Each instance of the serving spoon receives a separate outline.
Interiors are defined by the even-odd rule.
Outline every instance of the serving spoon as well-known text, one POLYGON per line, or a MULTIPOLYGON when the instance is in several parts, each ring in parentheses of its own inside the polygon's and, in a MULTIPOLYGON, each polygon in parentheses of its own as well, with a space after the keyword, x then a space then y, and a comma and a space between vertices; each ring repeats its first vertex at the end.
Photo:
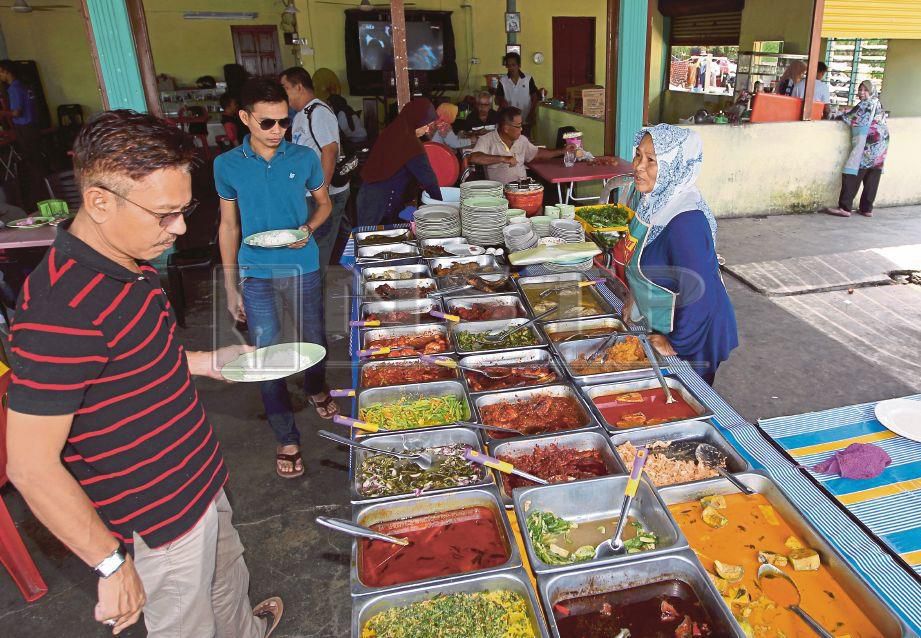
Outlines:
POLYGON ((794 613, 798 616, 819 636, 823 638, 834 638, 833 635, 823 628, 813 617, 800 607, 801 599, 801 594, 797 585, 790 576, 775 566, 768 563, 764 563, 759 567, 756 578, 759 586, 763 591, 762 580, 771 579, 781 579, 789 583, 795 593, 795 602, 786 606, 786 608, 794 613))
POLYGON ((695 449, 695 457, 698 462, 707 467, 716 471, 724 478, 734 485, 738 490, 747 495, 753 495, 755 492, 743 483, 725 468, 728 458, 726 454, 714 446, 706 443, 701 443, 695 449))
POLYGON ((422 470, 430 470, 434 463, 434 459, 431 454, 425 452, 412 454, 408 453, 401 453, 389 450, 385 450, 361 443, 325 430, 320 430, 316 433, 322 437, 335 442, 355 448, 363 449, 372 452, 391 456, 413 462, 422 470))
POLYGON ((630 476, 626 485, 622 504, 616 528, 613 537, 603 542, 596 547, 594 556, 596 560, 618 556, 626 553, 626 548, 621 537, 626 523, 629 510, 638 488, 645 463, 648 457, 648 447, 643 447, 636 452, 630 476))
POLYGON ((542 318, 554 312, 558 309, 558 305, 554 305, 552 308, 519 325, 504 329, 497 329, 476 335, 477 340, 481 343, 500 343, 512 334, 523 330, 542 318))
POLYGON ((391 536, 377 532, 369 528, 361 526, 347 520, 323 516, 318 516, 315 520, 319 524, 330 529, 355 537, 382 541, 402 546, 408 546, 410 541, 408 539, 391 536))

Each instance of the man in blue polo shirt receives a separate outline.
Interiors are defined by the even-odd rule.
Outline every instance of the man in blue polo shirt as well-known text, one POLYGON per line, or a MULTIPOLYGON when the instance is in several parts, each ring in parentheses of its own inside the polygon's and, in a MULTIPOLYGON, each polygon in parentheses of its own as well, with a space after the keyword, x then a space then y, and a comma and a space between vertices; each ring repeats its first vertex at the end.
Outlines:
POLYGON ((7 83, 7 93, 17 149, 22 158, 20 183, 23 197, 23 207, 30 212, 34 212, 36 202, 45 199, 43 180, 46 172, 41 152, 41 135, 37 120, 36 96, 33 90, 18 78, 19 66, 10 60, 0 60, 0 81, 7 83))
MULTIPOLYGON (((261 347, 278 343, 282 340, 282 321, 285 311, 293 317, 299 340, 326 346, 321 274, 319 268, 317 243, 311 235, 328 219, 332 207, 320 162, 311 149, 286 142, 283 135, 290 124, 286 91, 276 79, 252 78, 242 87, 239 116, 250 132, 241 145, 219 156, 214 163, 215 182, 220 199, 219 245, 223 263, 229 312, 237 320, 246 320, 255 346, 261 347), (295 229, 308 233, 308 239, 281 248, 252 246, 241 242, 241 238, 265 231, 295 229), (306 196, 309 190, 315 202, 314 213, 309 215, 306 196)), ((262 382, 261 392, 269 423, 277 438, 276 471, 281 478, 295 478, 305 473, 299 449, 300 439, 285 379, 262 382)), ((305 372, 304 389, 321 418, 331 419, 339 410, 325 385, 325 360, 305 372)))

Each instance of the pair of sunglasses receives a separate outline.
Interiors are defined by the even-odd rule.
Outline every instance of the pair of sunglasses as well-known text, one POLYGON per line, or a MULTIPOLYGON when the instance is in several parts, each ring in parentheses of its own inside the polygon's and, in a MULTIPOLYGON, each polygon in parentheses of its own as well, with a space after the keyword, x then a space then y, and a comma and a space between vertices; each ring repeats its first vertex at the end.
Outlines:
MULTIPOLYGON (((279 119, 265 118, 265 119, 258 121, 259 126, 263 131, 268 131, 275 127, 276 124, 283 129, 287 129, 291 126, 292 120, 290 117, 286 117, 279 119)), ((254 115, 251 113, 249 114, 255 119, 254 115)))

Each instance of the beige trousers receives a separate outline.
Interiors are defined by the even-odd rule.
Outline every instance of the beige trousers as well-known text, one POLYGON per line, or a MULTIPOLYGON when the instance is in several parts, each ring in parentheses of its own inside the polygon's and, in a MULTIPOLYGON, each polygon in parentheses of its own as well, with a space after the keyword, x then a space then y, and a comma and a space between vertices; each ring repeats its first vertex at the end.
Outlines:
POLYGON ((244 548, 232 523, 232 509, 222 489, 197 525, 185 535, 163 547, 150 549, 139 536, 134 534, 135 564, 148 598, 143 610, 149 638, 264 638, 267 620, 254 617, 248 595, 249 573, 243 558, 244 548))

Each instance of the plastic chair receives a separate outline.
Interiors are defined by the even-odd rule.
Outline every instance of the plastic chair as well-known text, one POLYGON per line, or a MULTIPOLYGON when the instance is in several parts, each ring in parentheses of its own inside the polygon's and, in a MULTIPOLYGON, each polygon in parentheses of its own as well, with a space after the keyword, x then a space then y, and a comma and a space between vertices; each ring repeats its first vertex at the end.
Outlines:
POLYGON ((190 106, 188 107, 182 106, 179 111, 177 120, 181 128, 200 144, 204 156, 206 160, 210 160, 211 156, 211 150, 209 146, 207 133, 208 113, 203 107, 197 106, 190 106))
MULTIPOLYGON (((34 602, 46 594, 48 588, 27 550, 17 529, 2 499, 0 499, 0 562, 8 571, 27 602, 34 602)), ((7 418, 6 395, 11 375, 10 370, 3 366, 5 370, 0 378, 0 394, 2 401, 0 408, 0 486, 6 485, 8 479, 6 473, 7 458, 6 447, 6 424, 7 418)))
POLYGON ((45 178, 45 182, 50 198, 55 199, 60 199, 66 201, 71 212, 75 214, 78 211, 82 204, 83 197, 73 169, 51 174, 45 178))
POLYGON ((217 235, 219 216, 213 220, 213 227, 211 234, 206 243, 179 249, 167 256, 167 275, 169 291, 169 299, 175 313, 177 322, 180 327, 186 328, 185 319, 186 301, 183 275, 186 271, 207 269, 211 268, 220 261, 219 247, 217 241, 217 235))

